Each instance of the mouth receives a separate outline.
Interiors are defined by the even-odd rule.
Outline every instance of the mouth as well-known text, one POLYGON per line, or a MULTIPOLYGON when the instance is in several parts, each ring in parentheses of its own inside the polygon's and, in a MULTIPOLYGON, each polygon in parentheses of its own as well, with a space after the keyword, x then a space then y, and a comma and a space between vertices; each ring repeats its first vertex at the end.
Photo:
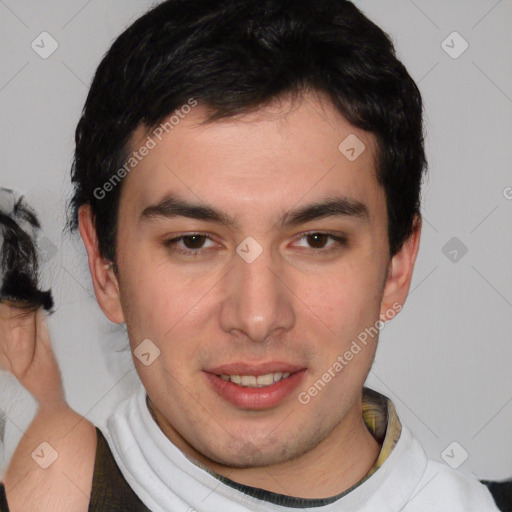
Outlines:
POLYGON ((257 365, 243 364, 237 364, 227 365, 209 370, 204 372, 210 386, 222 399, 239 408, 244 409, 261 410, 275 407, 283 402, 295 390, 302 380, 306 372, 306 368, 283 363, 270 363, 257 365))
POLYGON ((229 381, 241 386, 246 387, 258 388, 271 386, 273 384, 287 378, 291 375, 291 372, 276 372, 257 376, 253 375, 233 375, 221 374, 220 378, 225 381, 229 381))

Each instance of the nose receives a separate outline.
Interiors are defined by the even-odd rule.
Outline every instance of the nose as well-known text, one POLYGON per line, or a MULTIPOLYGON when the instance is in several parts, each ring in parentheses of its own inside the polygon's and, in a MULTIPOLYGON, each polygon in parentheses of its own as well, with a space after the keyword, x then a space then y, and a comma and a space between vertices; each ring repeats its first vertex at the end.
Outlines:
POLYGON ((293 293, 286 281, 286 276, 282 268, 273 263, 270 250, 263 250, 260 256, 250 263, 236 254, 233 268, 226 276, 226 297, 221 306, 220 317, 221 326, 224 331, 237 336, 244 336, 253 342, 260 343, 273 338, 292 328, 295 322, 295 315, 293 307, 293 293))

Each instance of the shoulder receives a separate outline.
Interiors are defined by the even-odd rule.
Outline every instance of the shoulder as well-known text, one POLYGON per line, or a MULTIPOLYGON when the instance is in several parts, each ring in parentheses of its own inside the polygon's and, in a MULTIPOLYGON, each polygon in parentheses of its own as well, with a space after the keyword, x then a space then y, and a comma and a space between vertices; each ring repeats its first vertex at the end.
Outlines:
POLYGON ((409 501, 411 508, 405 508, 404 511, 426 512, 434 509, 439 512, 495 512, 499 511, 488 488, 473 476, 465 471, 453 469, 446 465, 433 460, 429 459, 424 473, 409 501))
POLYGON ((88 509, 91 491, 97 440, 95 426, 67 406, 60 406, 53 409, 40 410, 23 436, 15 452, 7 470, 4 480, 10 512, 30 510, 47 511, 86 512, 88 509))
POLYGON ((492 496, 487 487, 474 476, 462 468, 453 469, 445 463, 441 463, 429 458, 419 442, 407 427, 403 425, 398 442, 388 459, 383 463, 382 470, 387 466, 387 476, 393 488, 401 488, 403 492, 403 500, 400 504, 402 512, 499 512, 492 496))

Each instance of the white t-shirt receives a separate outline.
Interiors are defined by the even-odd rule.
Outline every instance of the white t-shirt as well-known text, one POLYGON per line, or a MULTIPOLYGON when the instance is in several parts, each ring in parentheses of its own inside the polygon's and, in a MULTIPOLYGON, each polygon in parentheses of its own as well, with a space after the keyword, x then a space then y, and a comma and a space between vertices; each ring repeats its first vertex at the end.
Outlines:
POLYGON ((236 484, 194 463, 165 436, 153 419, 147 407, 145 389, 141 386, 137 393, 119 405, 107 422, 106 428, 102 429, 123 476, 142 502, 153 512, 232 512, 265 511, 293 512, 300 508, 320 512, 499 512, 488 489, 470 475, 429 459, 420 445, 408 429, 400 424, 391 401, 380 395, 387 404, 387 421, 399 426, 398 434, 390 445, 391 432, 387 432, 383 445, 392 446, 389 454, 372 474, 341 494, 329 500, 307 500, 281 495, 236 484))

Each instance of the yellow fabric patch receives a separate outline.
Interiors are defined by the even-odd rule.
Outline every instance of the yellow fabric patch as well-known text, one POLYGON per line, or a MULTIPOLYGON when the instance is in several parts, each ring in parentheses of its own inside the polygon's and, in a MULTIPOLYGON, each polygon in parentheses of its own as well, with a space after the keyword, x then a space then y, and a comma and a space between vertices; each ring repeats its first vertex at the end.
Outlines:
POLYGON ((393 450, 397 443, 401 433, 402 426, 400 422, 393 403, 387 397, 365 387, 363 390, 362 413, 363 419, 367 427, 372 434, 381 445, 381 449, 378 458, 363 479, 365 480, 378 470, 393 450))

